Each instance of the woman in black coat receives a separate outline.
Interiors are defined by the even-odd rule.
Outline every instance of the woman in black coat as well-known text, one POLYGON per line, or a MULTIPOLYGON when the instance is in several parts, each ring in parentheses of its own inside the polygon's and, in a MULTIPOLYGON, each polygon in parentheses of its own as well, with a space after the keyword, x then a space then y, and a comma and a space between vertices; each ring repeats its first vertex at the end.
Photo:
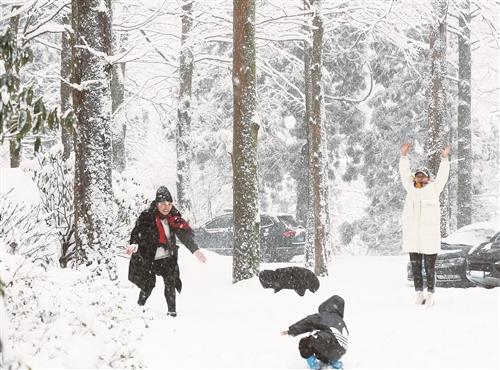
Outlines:
POLYGON ((165 186, 161 186, 157 191, 155 199, 147 210, 141 213, 131 233, 130 246, 127 250, 128 255, 132 254, 129 267, 129 280, 141 289, 139 296, 138 304, 143 306, 150 295, 156 283, 156 274, 164 279, 164 293, 167 303, 169 316, 176 316, 176 290, 180 293, 182 286, 180 278, 178 262, 178 247, 175 242, 177 237, 202 263, 206 262, 206 258, 193 239, 193 233, 191 228, 181 216, 180 212, 172 205, 172 198, 170 192, 165 186))
POLYGON ((348 342, 348 331, 345 323, 343 319, 345 302, 339 295, 334 295, 321 304, 318 309, 318 313, 310 315, 290 326, 287 331, 283 331, 281 335, 287 335, 296 336, 310 331, 310 335, 302 338, 299 342, 299 350, 301 357, 305 358, 308 364, 311 369, 319 369, 320 367, 318 360, 326 364, 330 364, 334 369, 342 369, 342 363, 339 359, 346 353, 348 342))

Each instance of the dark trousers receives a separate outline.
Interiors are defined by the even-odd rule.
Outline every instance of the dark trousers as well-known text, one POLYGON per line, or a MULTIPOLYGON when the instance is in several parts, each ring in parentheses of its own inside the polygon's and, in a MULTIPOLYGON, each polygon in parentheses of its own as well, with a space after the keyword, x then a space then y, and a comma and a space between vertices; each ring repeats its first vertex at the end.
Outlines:
POLYGON ((325 343, 324 339, 314 335, 310 335, 302 338, 299 342, 299 351, 302 358, 307 358, 313 355, 320 361, 327 364, 332 361, 338 360, 342 357, 342 353, 339 345, 332 340, 325 343), (319 349, 321 348, 325 348, 326 345, 330 348, 329 353, 332 358, 328 358, 324 352, 319 349))
POLYGON ((435 289, 435 265, 437 254, 429 254, 413 253, 409 253, 410 257, 411 266, 413 275, 414 285, 416 291, 423 291, 422 261, 423 260, 426 275, 427 287, 427 292, 433 293, 435 289))
MULTIPOLYGON (((153 263, 153 268, 155 275, 162 276, 164 283, 164 294, 167 304, 168 312, 176 312, 176 293, 175 288, 176 280, 179 278, 178 271, 177 259, 171 258, 166 258, 159 260, 155 260, 153 263)), ((146 289, 141 289, 138 303, 143 306, 151 294, 154 287, 146 289)))

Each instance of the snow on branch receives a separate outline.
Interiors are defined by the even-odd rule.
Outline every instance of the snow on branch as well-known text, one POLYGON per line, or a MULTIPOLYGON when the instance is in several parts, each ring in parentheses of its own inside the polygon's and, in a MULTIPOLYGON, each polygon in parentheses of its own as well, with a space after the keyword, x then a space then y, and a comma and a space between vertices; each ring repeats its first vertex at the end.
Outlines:
POLYGON ((151 44, 153 48, 167 64, 171 66, 176 68, 177 66, 176 60, 167 56, 157 48, 151 40, 143 30, 140 30, 141 33, 149 44, 150 43, 151 44))
POLYGON ((66 8, 69 8, 70 3, 64 3, 56 9, 51 14, 47 16, 36 26, 30 29, 27 29, 23 37, 25 43, 42 34, 47 33, 59 33, 64 32, 67 28, 63 25, 51 24, 50 22, 66 8))
POLYGON ((158 18, 166 14, 171 15, 178 15, 180 12, 165 12, 164 9, 169 2, 168 0, 164 0, 159 9, 153 9, 152 14, 145 19, 145 20, 133 25, 128 26, 121 24, 113 24, 113 29, 119 32, 127 31, 140 30, 145 26, 149 24, 158 18))

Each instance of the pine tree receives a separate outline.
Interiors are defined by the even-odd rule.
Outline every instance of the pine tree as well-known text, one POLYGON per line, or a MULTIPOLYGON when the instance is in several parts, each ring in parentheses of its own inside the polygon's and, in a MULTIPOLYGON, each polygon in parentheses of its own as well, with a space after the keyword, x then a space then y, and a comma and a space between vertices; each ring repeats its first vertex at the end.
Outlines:
POLYGON ((192 10, 193 3, 191 0, 183 1, 181 18, 182 26, 181 40, 180 63, 179 69, 180 77, 180 81, 178 113, 176 142, 177 154, 177 202, 182 212, 191 218, 192 212, 191 199, 191 164, 192 160, 191 139, 191 97, 193 68, 194 64, 193 60, 192 43, 190 36, 193 23, 192 10))
POLYGON ((233 220, 234 224, 233 249, 233 281, 236 282, 258 275, 261 257, 260 246, 259 188, 258 179, 257 150, 258 146, 257 139, 259 124, 257 113, 256 80, 255 15, 255 0, 233 0, 233 105, 234 113, 232 166, 233 164, 233 220))
MULTIPOLYGON (((376 84, 380 87, 367 103, 372 110, 367 130, 349 132, 350 140, 363 148, 360 164, 347 171, 343 179, 347 181, 361 173, 366 186, 366 196, 371 201, 366 210, 368 215, 353 223, 352 228, 343 226, 350 233, 358 234, 372 253, 381 254, 401 253, 401 212, 405 195, 398 174, 399 149, 402 142, 409 140, 413 143, 415 149, 410 157, 413 167, 422 166, 426 161, 423 148, 427 135, 426 97, 425 92, 426 81, 425 76, 428 71, 428 50, 421 49, 415 53, 413 63, 420 67, 418 75, 409 67, 401 50, 386 40, 379 40, 370 45, 377 57, 372 64, 373 76, 376 84)), ((407 38, 412 39, 420 39, 423 35, 425 40, 425 30, 407 30, 407 38)))
POLYGON ((459 19, 459 26, 460 34, 458 37, 458 69, 458 75, 459 79, 458 84, 458 143, 457 158, 459 159, 457 193, 457 228, 470 224, 472 220, 472 157, 471 111, 471 59, 470 26, 471 19, 470 10, 470 0, 464 0, 459 19))
POLYGON ((312 26, 312 45, 310 62, 311 96, 310 115, 308 129, 309 167, 310 179, 311 183, 310 187, 311 193, 309 194, 312 207, 314 222, 312 230, 314 233, 314 270, 316 275, 323 276, 328 274, 326 263, 327 231, 328 211, 328 181, 327 156, 325 143, 324 104, 324 100, 322 83, 322 74, 323 22, 321 14, 321 0, 315 0, 312 3, 313 17, 312 26))
MULTIPOLYGON (((112 159, 113 169, 121 173, 125 170, 127 159, 125 149, 126 129, 124 108, 123 105, 125 97, 125 75, 126 63, 117 63, 112 66, 111 83, 110 82, 112 112, 112 159)), ((120 53, 124 51, 127 38, 126 33, 120 34, 113 32, 112 36, 113 42, 113 49, 115 53, 120 53)), ((125 14, 127 10, 126 5, 124 10, 125 14)))
POLYGON ((75 143, 75 231, 76 247, 80 262, 93 265, 94 274, 99 275, 108 274, 111 279, 116 279, 116 264, 111 247, 111 227, 113 223, 111 162, 112 158, 111 135, 111 115, 110 76, 112 67, 106 60, 106 56, 110 55, 112 50, 111 21, 111 1, 89 0, 72 0, 72 24, 75 35, 75 43, 73 51, 73 79, 78 88, 73 89, 73 101, 77 124, 75 143))
MULTIPOLYGON (((431 30, 429 38, 430 46, 430 56, 431 70, 429 92, 428 114, 429 126, 429 132, 426 145, 429 167, 432 173, 436 174, 441 160, 440 151, 448 141, 449 128, 446 121, 447 111, 446 113, 447 103, 446 87, 447 63, 446 53, 447 47, 446 35, 447 29, 447 15, 448 7, 447 0, 432 0, 433 15, 431 22, 431 30)), ((441 212, 441 234, 444 238, 449 232, 449 216, 448 212, 441 212)), ((446 188, 441 194, 441 204, 448 204, 448 192, 446 188)))
MULTIPOLYGON (((71 94, 72 96, 71 88, 69 84, 71 77, 72 55, 71 56, 72 44, 71 35, 69 31, 65 30, 61 36, 61 52, 60 56, 61 60, 60 68, 61 80, 60 86, 61 114, 66 115, 72 111, 72 101, 71 94)), ((70 130, 63 125, 61 128, 61 139, 63 146, 63 157, 65 160, 69 158, 70 154, 74 149, 74 139, 70 130)), ((61 22, 69 27, 70 23, 70 18, 68 14, 64 14, 61 22)))

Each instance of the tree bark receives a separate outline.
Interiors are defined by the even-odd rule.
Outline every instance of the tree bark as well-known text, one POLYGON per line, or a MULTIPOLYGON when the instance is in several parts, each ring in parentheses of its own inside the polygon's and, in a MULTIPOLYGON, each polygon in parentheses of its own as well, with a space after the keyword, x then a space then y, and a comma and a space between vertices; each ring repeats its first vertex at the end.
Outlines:
MULTIPOLYGON (((117 110, 124 104, 125 92, 124 82, 125 78, 125 69, 126 63, 115 63, 112 68, 111 84, 112 122, 112 145, 113 169, 121 173, 126 169, 126 152, 125 150, 126 128, 124 109, 117 110)), ((125 49, 123 45, 126 44, 127 40, 126 34, 112 34, 113 48, 116 53, 120 53, 125 49)), ((125 5, 123 13, 127 14, 128 5, 125 5)), ((115 2, 112 6, 116 6, 115 2)))
POLYGON ((471 55, 470 32, 469 28, 471 20, 470 11, 470 0, 464 0, 461 16, 459 18, 459 28, 461 35, 458 36, 459 67, 458 74, 459 78, 458 91, 458 141, 457 158, 459 159, 458 172, 457 195, 457 228, 470 224, 472 221, 472 167, 473 163, 472 152, 471 119, 471 55))
POLYGON ((328 177, 325 148, 325 130, 323 117, 324 111, 324 104, 322 82, 322 54, 323 32, 323 21, 320 13, 321 9, 321 0, 315 0, 312 2, 312 9, 314 13, 312 24, 313 28, 312 33, 313 40, 311 58, 311 108, 309 126, 309 169, 312 193, 311 194, 312 208, 314 219, 314 255, 315 263, 314 270, 316 275, 320 276, 324 276, 328 274, 326 263, 326 232, 328 216, 327 215, 327 193, 328 177))
MULTIPOLYGON (((315 266, 314 239, 314 220, 312 196, 312 184, 309 163, 309 131, 311 119, 311 93, 312 89, 311 80, 311 59, 313 38, 311 30, 312 26, 311 22, 313 18, 308 15, 305 30, 306 37, 304 41, 304 85, 305 109, 304 122, 306 143, 303 147, 301 152, 303 159, 302 163, 304 168, 302 182, 298 182, 297 207, 297 220, 304 225, 306 232, 305 242, 304 261, 305 266, 311 268, 315 266)), ((309 0, 304 0, 304 9, 307 13, 311 8, 311 4, 309 0)))
POLYGON ((111 170, 112 153, 111 142, 111 121, 110 76, 112 68, 101 55, 111 55, 111 7, 110 0, 72 0, 72 23, 75 34, 75 44, 73 50, 73 80, 80 87, 73 89, 73 101, 77 124, 75 144, 75 237, 78 261, 92 266, 95 275, 108 275, 112 280, 116 279, 116 265, 111 248, 113 218, 111 170))
MULTIPOLYGON (((8 132, 12 135, 9 141, 10 167, 13 168, 19 168, 21 161, 21 147, 18 147, 15 134, 18 130, 18 115, 14 114, 13 118, 10 120, 9 125, 8 132)), ((5 62, 4 65, 6 73, 10 74, 14 79, 15 83, 17 86, 15 90, 19 91, 20 77, 15 68, 9 63, 5 62)), ((15 43, 14 49, 17 49, 17 37, 19 26, 19 14, 10 19, 9 25, 14 37, 15 43)), ((15 11, 19 6, 14 6, 12 11, 15 11)), ((14 107, 14 111, 17 111, 16 107, 14 107)))
MULTIPOLYGON (((72 54, 72 44, 70 32, 66 31, 61 34, 61 63, 60 70, 61 78, 65 81, 61 81, 60 86, 61 111, 63 114, 72 108, 72 93, 71 88, 68 83, 71 79, 72 54)), ((61 125, 61 139, 63 147, 63 159, 67 160, 74 149, 74 138, 70 131, 63 125, 61 125)), ((64 15, 63 20, 64 25, 70 25, 70 20, 68 15, 64 15)))
POLYGON ((124 171, 126 167, 125 139, 126 137, 126 126, 124 118, 123 110, 118 113, 115 113, 119 107, 123 104, 125 92, 124 85, 124 74, 125 68, 120 64, 115 64, 112 68, 111 85, 110 83, 113 120, 112 128, 113 126, 112 145, 113 168, 120 173, 124 171))
POLYGON ((261 257, 260 244, 260 229, 257 154, 257 140, 259 124, 256 108, 256 61, 255 38, 255 0, 233 0, 233 104, 234 108, 233 117, 233 154, 232 158, 233 170, 233 209, 234 225, 233 248, 233 283, 258 275, 261 257))
MULTIPOLYGON (((433 174, 436 174, 441 160, 440 151, 446 143, 448 136, 448 128, 446 122, 446 96, 445 83, 447 71, 446 45, 447 15, 448 4, 446 0, 432 0, 433 16, 431 27, 430 40, 431 70, 430 87, 428 111, 429 129, 428 140, 426 144, 426 150, 430 169, 433 174)), ((441 212, 441 235, 446 236, 449 231, 449 216, 448 212, 441 212)), ((442 193, 441 198, 442 204, 447 204, 448 192, 446 188, 442 193)))
POLYGON ((193 64, 193 56, 191 44, 189 39, 192 27, 192 6, 193 2, 190 0, 185 0, 182 6, 182 29, 180 59, 180 82, 178 116, 176 142, 177 158, 177 178, 176 182, 177 192, 177 202, 180 208, 189 218, 192 217, 191 194, 191 163, 192 159, 191 144, 191 99, 193 64))

